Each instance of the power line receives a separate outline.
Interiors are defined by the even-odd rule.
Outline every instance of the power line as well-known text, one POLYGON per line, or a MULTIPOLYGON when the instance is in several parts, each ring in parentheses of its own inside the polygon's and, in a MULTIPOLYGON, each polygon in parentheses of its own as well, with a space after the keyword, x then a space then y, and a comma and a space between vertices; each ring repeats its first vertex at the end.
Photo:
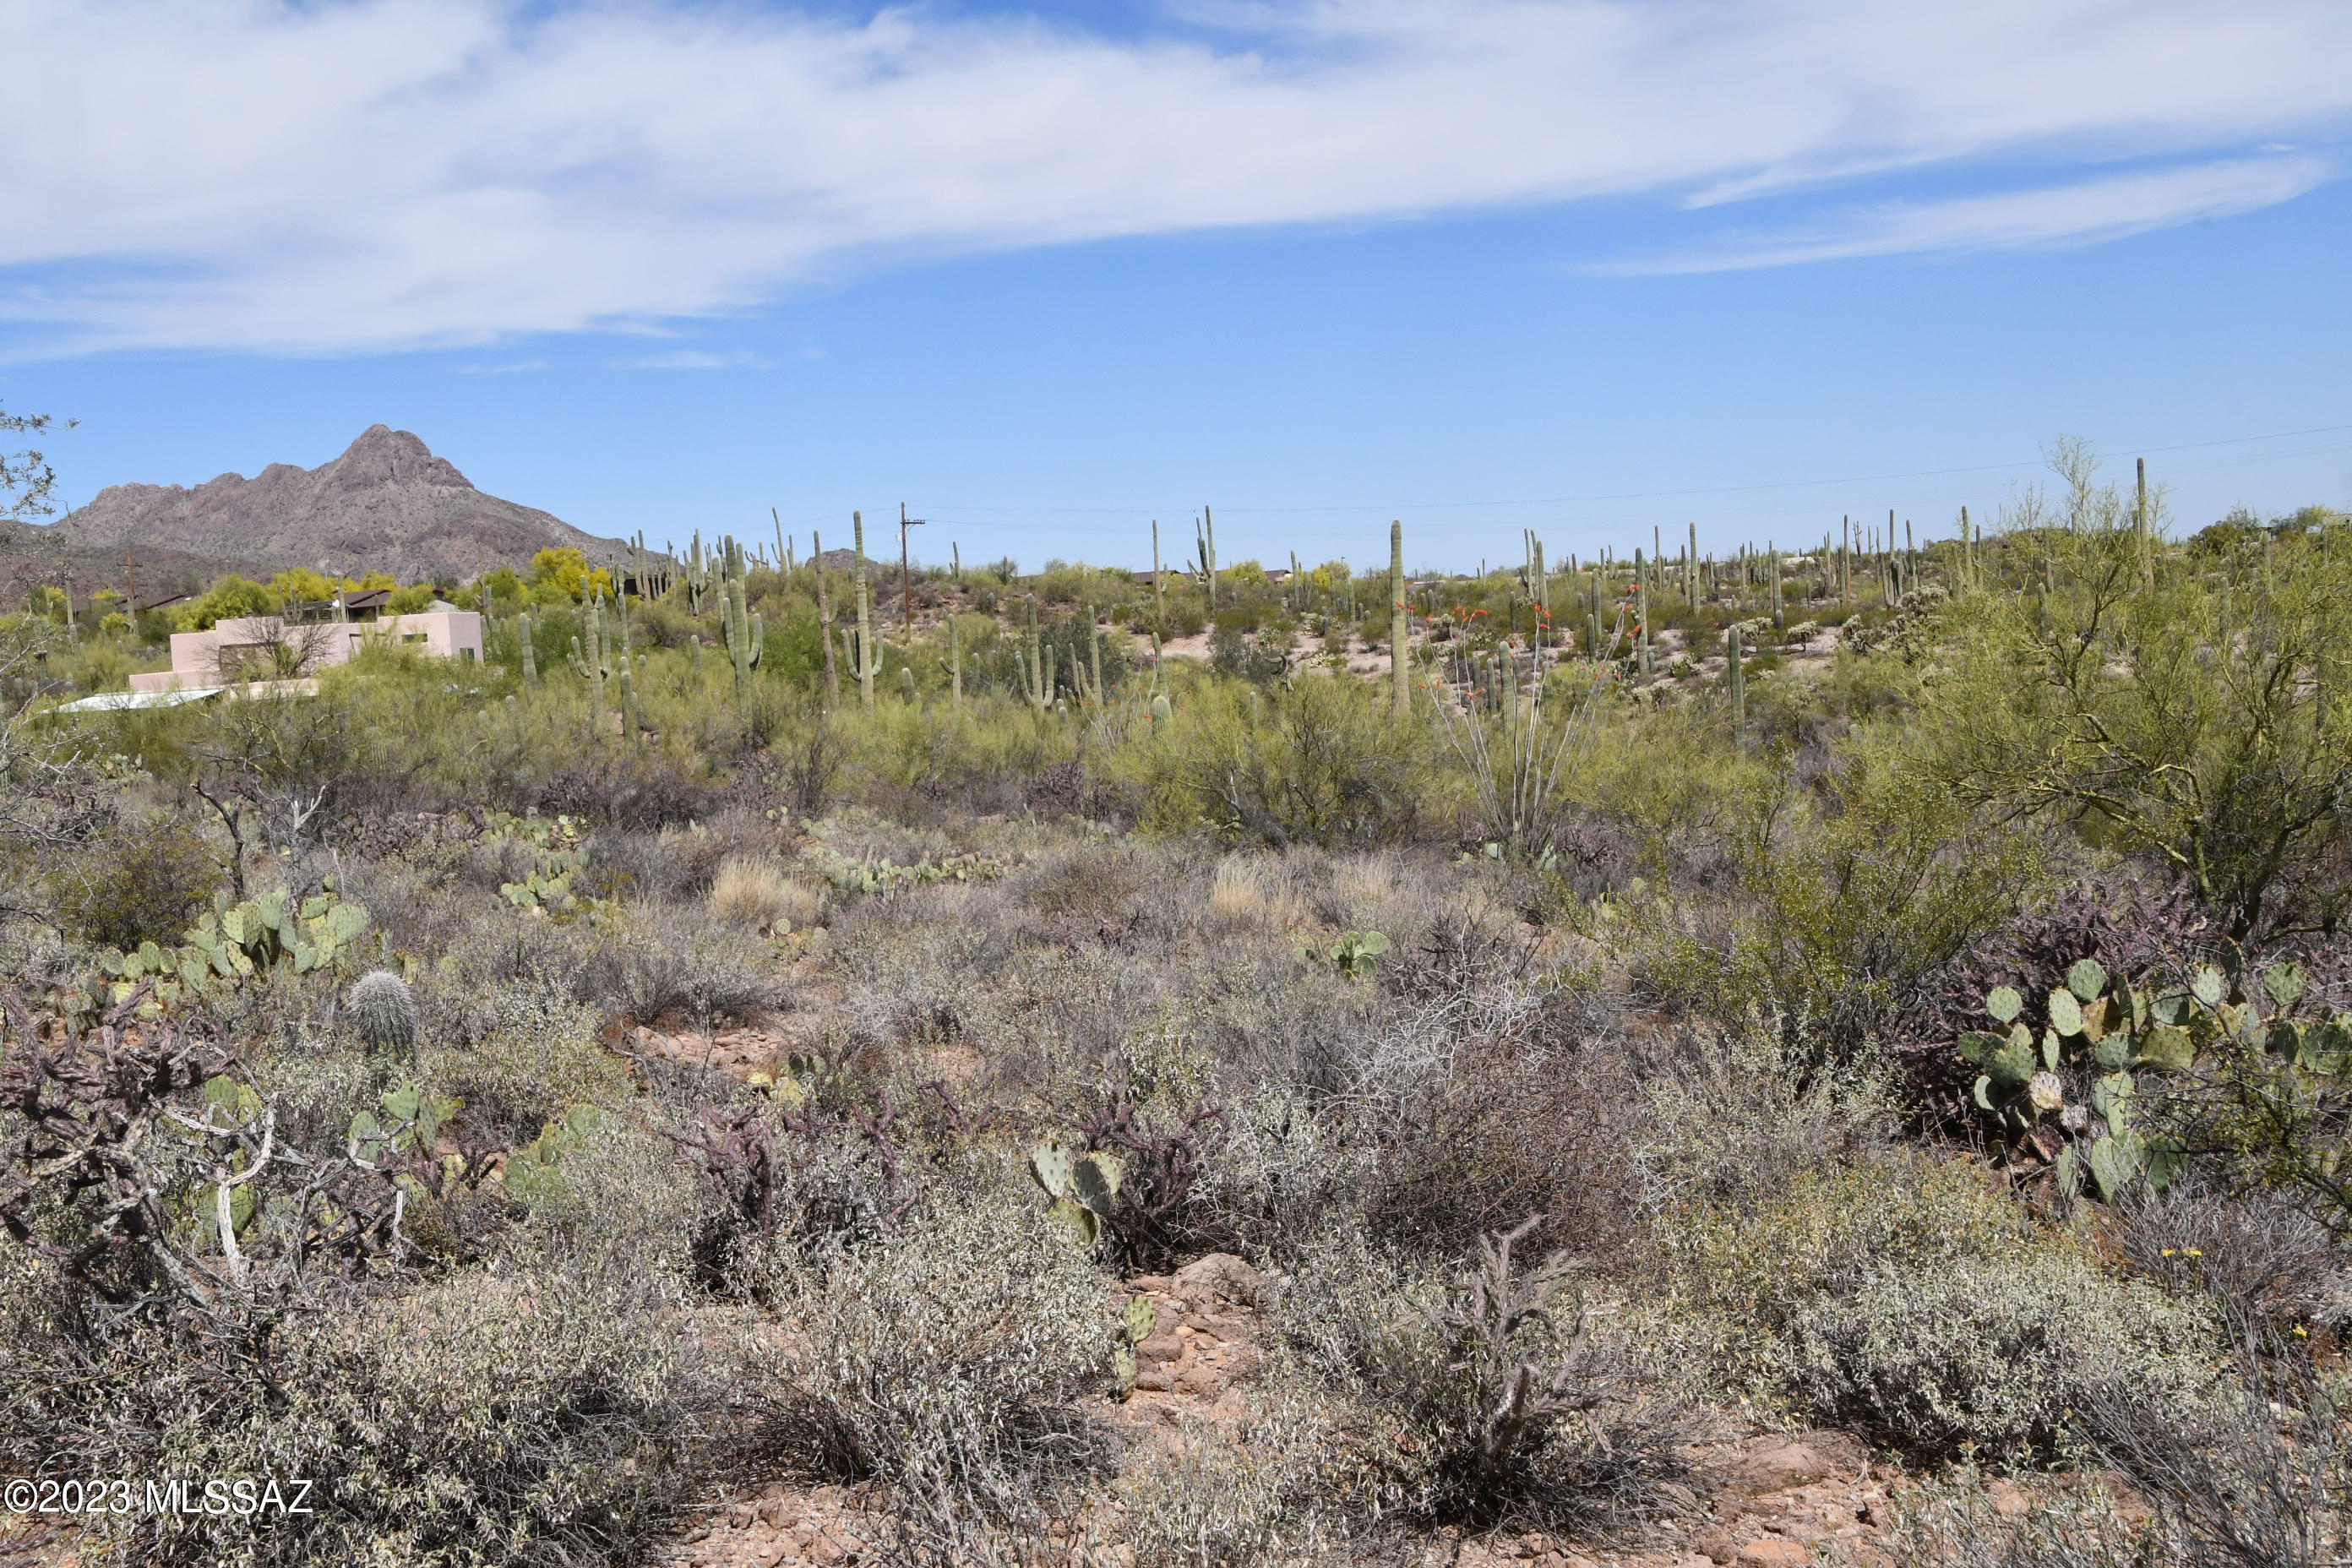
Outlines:
MULTIPOLYGON (((1607 501, 1703 497, 1959 476, 2041 467, 2045 459, 2038 456, 2030 459, 1941 468, 1715 487, 1505 500, 1336 504, 1283 507, 1258 507, 1227 504, 1229 512, 1259 515, 1323 512, 1423 512, 1435 510, 1574 504, 1607 501)), ((2157 455, 2352 430, 2352 423, 2260 435, 2158 446, 2118 444, 2117 449, 2157 455)), ((940 503, 940 510, 971 512, 1011 512, 1051 516, 1122 515, 1150 513, 1151 506, 1075 508, 999 506, 940 503)), ((974 523, 978 526, 1006 527, 1014 525, 974 523)))

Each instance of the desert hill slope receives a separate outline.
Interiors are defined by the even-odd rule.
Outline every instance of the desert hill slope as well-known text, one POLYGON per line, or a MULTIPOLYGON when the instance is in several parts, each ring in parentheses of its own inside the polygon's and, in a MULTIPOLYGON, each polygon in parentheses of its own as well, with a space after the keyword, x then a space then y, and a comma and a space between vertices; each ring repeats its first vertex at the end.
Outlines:
POLYGON ((57 545, 76 553, 152 549, 268 571, 299 566, 340 573, 389 572, 403 581, 460 579, 501 564, 522 566, 541 548, 569 545, 607 562, 624 548, 618 542, 595 538, 542 510, 485 494, 415 435, 377 424, 362 434, 340 457, 314 469, 274 463, 250 479, 231 472, 194 487, 126 484, 110 487, 54 529, 57 545))

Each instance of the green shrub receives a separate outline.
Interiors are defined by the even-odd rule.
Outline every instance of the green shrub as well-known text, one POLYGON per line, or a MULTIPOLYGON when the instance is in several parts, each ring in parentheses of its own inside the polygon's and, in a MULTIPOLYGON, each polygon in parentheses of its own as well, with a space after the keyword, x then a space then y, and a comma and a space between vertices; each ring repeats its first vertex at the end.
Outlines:
POLYGON ((1145 802, 1145 821, 1170 829, 1203 826, 1234 842, 1341 844, 1393 843, 1446 825, 1449 816, 1433 738, 1423 725, 1398 723, 1389 713, 1386 695, 1357 681, 1315 675, 1262 693, 1244 682, 1209 681, 1181 696, 1171 721, 1123 748, 1107 765, 1110 776, 1145 802))
POLYGON ((1074 1403, 1110 1377, 1113 1315, 1111 1295, 1080 1247, 1032 1200, 1003 1182, 830 1260, 797 1266, 785 1291, 811 1344, 796 1393, 800 1440, 808 1463, 836 1478, 908 1480, 1035 1467, 1086 1432, 1074 1403))
POLYGON ((181 814, 157 813, 129 819, 88 843, 52 879, 64 925, 93 944, 131 950, 150 940, 167 945, 179 941, 224 880, 223 867, 202 824, 181 814))
POLYGON ((2048 1451, 2074 1411, 2098 1390, 2121 1383, 2187 1396, 2203 1385, 2216 1342, 2210 1310, 2103 1268, 2070 1233, 2045 1231, 1979 1174, 1956 1163, 1912 1155, 1880 1155, 1846 1166, 1818 1165, 1797 1173, 1780 1194, 1745 1208, 1698 1199, 1662 1210, 1657 1224, 1672 1291, 1664 1334, 1685 1366, 1766 1415, 1853 1426, 1911 1451, 1948 1455, 1969 1444, 2008 1454, 2048 1451))

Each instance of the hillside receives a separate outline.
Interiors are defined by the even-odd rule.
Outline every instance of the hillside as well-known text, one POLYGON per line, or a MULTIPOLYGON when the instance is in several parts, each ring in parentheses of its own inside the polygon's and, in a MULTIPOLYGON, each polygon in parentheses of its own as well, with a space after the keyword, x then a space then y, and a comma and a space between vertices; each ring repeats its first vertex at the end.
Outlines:
POLYGON ((299 566, 345 573, 388 572, 404 581, 457 580, 501 564, 523 565, 541 548, 569 545, 607 561, 624 546, 592 536, 544 511, 483 493, 414 434, 378 424, 362 433, 340 457, 314 469, 274 463, 250 479, 231 472, 193 488, 139 484, 110 486, 68 520, 44 531, 62 551, 120 557, 125 547, 218 561, 223 566, 270 570, 299 566))

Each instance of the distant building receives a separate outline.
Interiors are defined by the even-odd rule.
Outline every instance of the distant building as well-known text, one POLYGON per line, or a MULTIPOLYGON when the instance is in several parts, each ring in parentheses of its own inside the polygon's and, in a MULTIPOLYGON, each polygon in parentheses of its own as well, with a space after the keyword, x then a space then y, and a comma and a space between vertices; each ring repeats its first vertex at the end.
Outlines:
POLYGON ((483 617, 438 602, 426 612, 360 620, 308 621, 278 616, 226 618, 208 630, 175 633, 171 637, 172 668, 131 675, 131 691, 144 692, 216 688, 234 683, 299 679, 348 660, 369 640, 415 647, 425 655, 478 664, 483 658, 483 617))

